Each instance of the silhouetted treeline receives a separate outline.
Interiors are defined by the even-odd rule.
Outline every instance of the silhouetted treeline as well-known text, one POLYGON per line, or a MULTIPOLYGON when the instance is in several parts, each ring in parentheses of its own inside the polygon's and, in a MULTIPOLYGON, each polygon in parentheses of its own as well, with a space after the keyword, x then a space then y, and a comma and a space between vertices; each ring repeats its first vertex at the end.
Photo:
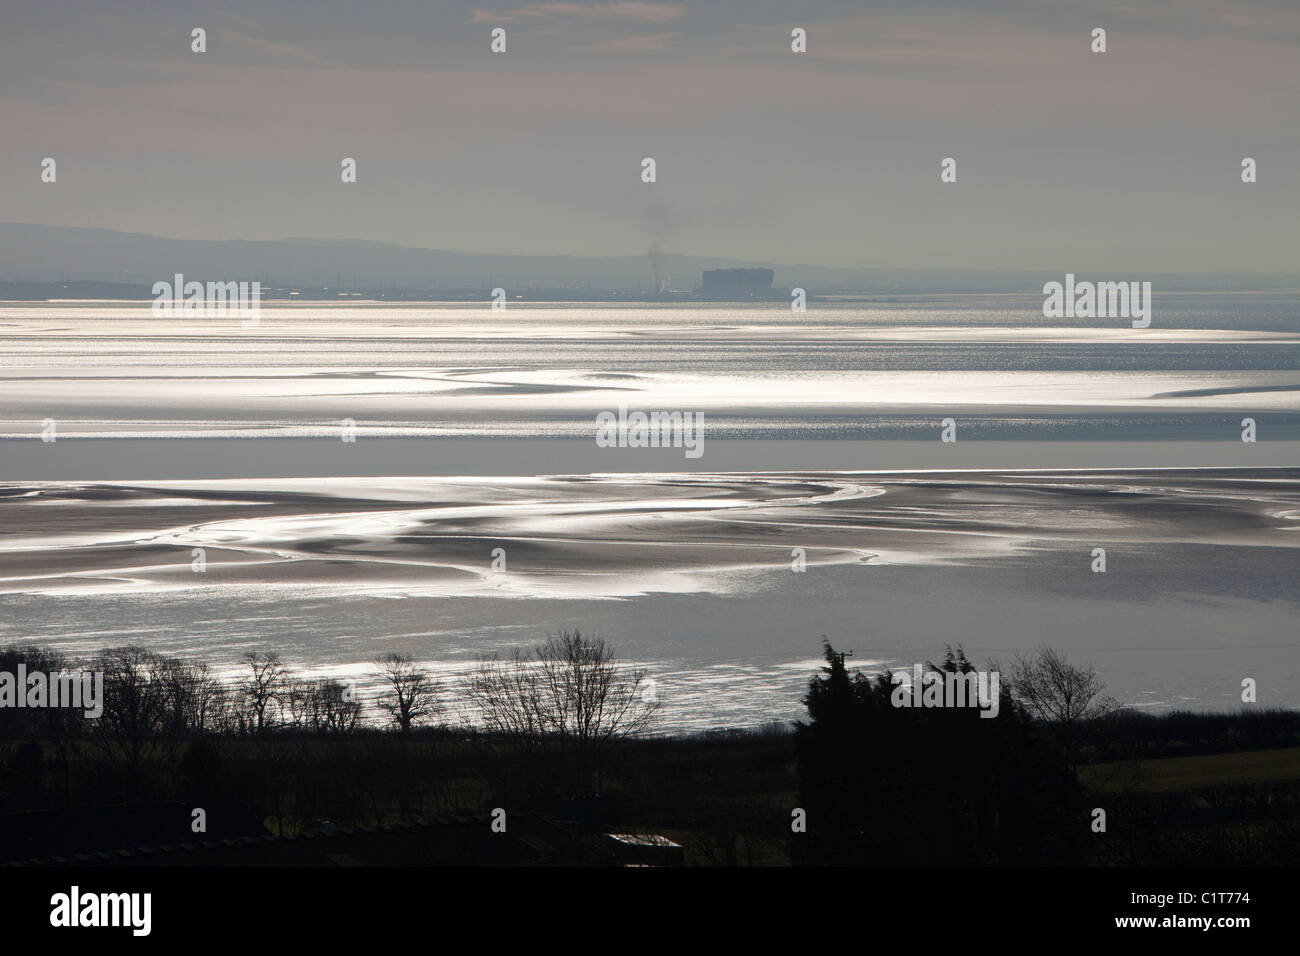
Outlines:
MULTIPOLYGON (((261 819, 272 834, 293 833, 329 822, 333 827, 379 825, 495 806, 560 806, 593 816, 583 805, 598 809, 619 744, 648 725, 658 703, 642 686, 642 672, 619 665, 604 640, 574 632, 561 633, 505 661, 485 657, 459 687, 462 700, 482 704, 479 727, 436 725, 443 708, 435 682, 406 656, 387 654, 375 663, 382 689, 363 701, 349 683, 298 678, 274 653, 247 653, 241 677, 221 681, 204 665, 133 647, 112 648, 81 662, 35 646, 0 649, 0 671, 18 674, 91 673, 102 675, 102 691, 75 706, 0 707, 0 810, 37 812, 79 807, 183 803, 202 809, 220 807, 225 818, 261 819)), ((174 842, 183 834, 163 833, 174 842)))
POLYGON ((1273 708, 1243 709, 1226 713, 1200 713, 1176 711, 1155 715, 1129 710, 1120 711, 1100 724, 1086 756, 1088 762, 1184 756, 1300 745, 1300 711, 1273 708))
MULTIPOLYGON (((639 736, 658 702, 644 692, 640 671, 622 671, 605 643, 573 633, 559 636, 512 660, 485 659, 459 687, 465 699, 490 705, 480 727, 442 725, 444 693, 410 658, 391 655, 375 663, 382 691, 363 701, 341 682, 300 679, 273 654, 246 654, 242 676, 219 681, 206 666, 133 647, 109 649, 82 663, 31 645, 0 650, 0 673, 99 670, 104 674, 103 715, 93 720, 70 708, 0 708, 0 860, 67 852, 70 839, 103 839, 93 850, 183 842, 191 807, 209 812, 209 833, 226 837, 382 825, 507 807, 569 821, 584 831, 654 829, 684 844, 688 862, 714 865, 1280 862, 1300 842, 1300 785, 1275 762, 1286 754, 1258 753, 1252 782, 1236 780, 1231 766, 1202 768, 1195 784, 1152 785, 1151 758, 1292 747, 1300 741, 1300 716, 1291 711, 1148 715, 1113 708, 1093 675, 1047 650, 998 686, 996 716, 980 716, 991 707, 899 706, 922 699, 922 689, 896 686, 893 675, 852 675, 828 644, 824 671, 808 685, 808 721, 763 730, 639 736), (1100 805, 1110 817, 1104 836, 1089 829, 1089 813, 1100 805), (1016 691, 1049 716, 1034 718, 1016 691)), ((928 669, 935 677, 971 675, 974 668, 959 648, 928 669)))
MULTIPOLYGON (((1000 686, 996 716, 982 716, 978 706, 895 706, 895 694, 921 695, 921 688, 898 688, 889 672, 872 678, 847 672, 842 659, 827 643, 823 674, 812 681, 806 700, 810 721, 799 725, 797 743, 801 807, 807 814, 807 839, 793 839, 795 858, 800 863, 841 865, 984 864, 1075 863, 1080 858, 1079 844, 1071 819, 1082 804, 1062 753, 1037 734, 1024 710, 1000 686)), ((936 672, 959 676, 975 670, 962 654, 950 652, 936 672)))

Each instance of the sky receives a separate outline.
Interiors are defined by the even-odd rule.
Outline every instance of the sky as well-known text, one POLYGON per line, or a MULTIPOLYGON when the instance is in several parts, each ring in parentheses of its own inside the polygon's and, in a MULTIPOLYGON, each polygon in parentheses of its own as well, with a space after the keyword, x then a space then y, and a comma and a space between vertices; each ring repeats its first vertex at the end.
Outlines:
POLYGON ((1092 0, 1068 3, 925 0, 903 4, 827 0, 483 4, 424 0, 191 2, 9 2, 0 39, 0 221, 109 228, 178 238, 265 239, 308 237, 373 240, 464 252, 637 256, 656 244, 665 252, 853 268, 1028 269, 1138 277, 1144 272, 1295 274, 1300 256, 1300 6, 1295 0, 1092 0), (1241 182, 1242 158, 1256 159, 1258 182, 1241 182), (807 30, 807 53, 791 52, 791 30, 807 30), (357 161, 357 183, 340 181, 345 156, 357 161), (57 182, 40 181, 45 156, 57 160, 57 182), (506 53, 491 52, 491 30, 506 29, 506 53), (956 159, 956 183, 940 182, 940 163, 956 159), (190 50, 194 27, 207 30, 207 52, 190 50), (655 158, 657 182, 641 182, 644 157, 655 158), (1106 29, 1107 52, 1090 51, 1096 27, 1106 29))

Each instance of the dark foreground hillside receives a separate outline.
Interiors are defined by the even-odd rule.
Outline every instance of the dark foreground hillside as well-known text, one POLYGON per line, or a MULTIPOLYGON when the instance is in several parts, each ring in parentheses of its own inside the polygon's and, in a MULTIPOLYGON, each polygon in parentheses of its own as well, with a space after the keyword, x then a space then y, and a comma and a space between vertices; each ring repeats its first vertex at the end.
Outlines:
MULTIPOLYGON (((0 710, 0 861, 57 865, 674 865, 705 866, 1026 864, 1103 865, 1289 864, 1300 854, 1300 713, 1262 710, 1155 717, 1118 710, 1071 728, 1067 747, 1060 723, 1037 719, 1007 691, 993 720, 972 709, 898 707, 887 674, 872 679, 845 671, 842 659, 827 647, 827 668, 808 687, 808 719, 795 726, 672 737, 636 734, 592 744, 570 734, 417 726, 387 730, 329 718, 258 727, 251 721, 197 728, 162 707, 152 721, 126 720, 129 709, 117 708, 110 723, 79 720, 65 711, 0 710)), ((165 669, 105 692, 142 703, 165 669)), ((934 670, 958 674, 972 667, 958 651, 934 670)))

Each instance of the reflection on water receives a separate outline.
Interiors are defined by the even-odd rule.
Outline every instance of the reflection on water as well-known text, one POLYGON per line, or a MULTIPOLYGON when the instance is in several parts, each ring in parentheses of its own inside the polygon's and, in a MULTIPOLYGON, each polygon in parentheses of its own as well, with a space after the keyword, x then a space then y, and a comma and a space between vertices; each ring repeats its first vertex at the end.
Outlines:
POLYGON ((795 718, 823 633, 868 669, 909 666, 959 642, 981 664, 1047 643, 1099 668, 1113 695, 1137 707, 1234 708, 1242 676, 1259 680, 1261 703, 1300 706, 1300 655, 1295 651, 1300 475, 1260 465, 1292 464, 1284 441, 1300 439, 1300 295, 1159 295, 1151 328, 1042 318, 1041 296, 911 297, 865 303, 816 302, 798 316, 779 306, 516 305, 503 314, 465 305, 268 305, 256 330, 217 320, 155 319, 147 304, 0 304, 0 640, 45 642, 79 654, 126 642, 229 665, 246 649, 275 650, 303 671, 367 679, 376 655, 397 649, 429 664, 451 688, 477 654, 534 642, 560 627, 602 632, 657 680, 668 730, 795 718), (705 412, 707 473, 676 459, 624 457, 594 449, 594 413, 620 407, 705 412), (1009 472, 1014 467, 1131 465, 1233 465, 1238 471, 1009 472), (860 468, 983 468, 982 472, 890 475, 860 468), (960 418, 960 444, 938 444, 939 420, 960 418), (1259 445, 1239 442, 1242 417, 1257 420, 1259 445), (47 418, 57 422, 58 444, 36 442, 47 418), (1089 570, 1094 548, 1108 550, 1107 573, 1089 570), (342 421, 355 421, 358 444, 337 441, 342 421), (504 574, 490 567, 494 548, 507 556, 504 574), (416 475, 409 478, 309 478, 305 476, 416 475))
POLYGON ((1241 676, 1254 676, 1276 704, 1300 704, 1294 636, 1300 549, 1300 470, 1261 472, 1184 472, 591 476, 539 479, 303 479, 137 483, 13 483, 0 487, 0 640, 39 640, 80 654, 127 642, 229 665, 246 649, 276 649, 300 668, 367 680, 375 656, 393 648, 430 663, 454 693, 455 678, 478 654, 532 643, 556 629, 577 627, 610 635, 624 659, 647 666, 664 692, 666 728, 745 725, 795 717, 822 633, 856 652, 863 666, 906 666, 962 642, 977 660, 1002 659, 1046 641, 1101 668, 1114 694, 1137 706, 1231 707, 1241 676), (1091 572, 1093 548, 1108 551, 1107 573, 1091 572), (206 570, 193 571, 193 548, 205 552, 206 570), (491 567, 495 548, 504 548, 505 572, 491 567))
POLYGON ((157 319, 147 305, 50 303, 0 306, 0 436, 32 437, 46 417, 59 421, 62 436, 322 435, 351 418, 363 435, 579 436, 590 432, 595 412, 629 404, 631 408, 703 411, 718 438, 919 438, 937 413, 960 411, 976 430, 967 437, 1116 440, 1125 438, 1207 440, 1244 412, 1271 416, 1266 439, 1300 438, 1300 295, 1170 296, 1150 329, 1136 331, 1119 320, 1070 325, 1043 318, 1035 296, 950 297, 889 304, 819 303, 797 316, 776 306, 512 306, 508 314, 462 305, 268 305, 256 330, 215 319, 157 319))

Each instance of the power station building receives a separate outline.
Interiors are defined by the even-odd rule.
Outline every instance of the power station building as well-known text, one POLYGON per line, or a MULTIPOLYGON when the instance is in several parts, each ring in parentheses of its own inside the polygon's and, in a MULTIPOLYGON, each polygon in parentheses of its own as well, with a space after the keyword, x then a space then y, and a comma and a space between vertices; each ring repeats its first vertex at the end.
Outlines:
POLYGON ((731 299, 735 298, 764 297, 770 295, 774 274, 774 269, 750 269, 732 268, 702 271, 702 281, 701 296, 705 298, 731 299))

